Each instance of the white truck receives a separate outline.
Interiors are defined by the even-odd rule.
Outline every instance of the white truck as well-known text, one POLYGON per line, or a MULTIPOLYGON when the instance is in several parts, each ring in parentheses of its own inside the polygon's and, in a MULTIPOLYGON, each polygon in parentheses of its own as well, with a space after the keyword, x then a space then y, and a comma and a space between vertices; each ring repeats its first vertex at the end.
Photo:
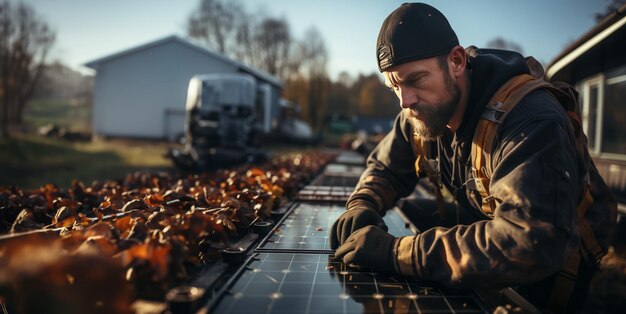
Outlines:
POLYGON ((188 89, 186 105, 185 139, 184 150, 172 150, 170 154, 175 164, 183 169, 207 169, 221 167, 244 162, 249 162, 266 158, 267 155, 261 144, 272 135, 296 139, 313 139, 310 127, 294 117, 281 116, 281 113, 289 112, 283 108, 287 102, 281 101, 273 94, 269 84, 257 81, 252 75, 241 73, 215 74, 197 75, 191 78, 188 89), (293 132, 288 135, 283 132, 293 132))

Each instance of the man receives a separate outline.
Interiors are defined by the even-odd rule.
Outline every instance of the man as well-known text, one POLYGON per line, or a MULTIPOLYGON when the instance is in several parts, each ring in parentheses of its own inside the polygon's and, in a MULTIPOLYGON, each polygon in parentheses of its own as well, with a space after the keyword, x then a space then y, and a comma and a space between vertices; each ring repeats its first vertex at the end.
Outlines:
MULTIPOLYGON (((519 287, 518 291, 539 307, 546 308, 557 298, 582 302, 587 292, 593 261, 580 263, 572 299, 563 291, 552 293, 558 274, 570 257, 577 256, 581 240, 577 208, 583 197, 587 181, 591 183, 591 192, 609 206, 592 206, 586 215, 603 249, 607 248, 616 216, 613 200, 594 167, 589 171, 580 164, 589 156, 577 151, 572 127, 562 105, 547 90, 536 90, 524 97, 507 115, 496 136, 489 169, 479 169, 490 174, 489 197, 495 205, 493 211, 484 211, 475 186, 476 172, 471 163, 472 140, 479 121, 485 114, 492 96, 511 78, 532 72, 526 60, 516 52, 495 50, 463 49, 445 17, 436 9, 426 4, 412 3, 400 6, 383 22, 377 42, 377 61, 386 83, 396 94, 403 110, 396 119, 393 128, 368 157, 366 170, 346 205, 347 210, 334 224, 330 231, 330 242, 337 258, 354 267, 393 272, 452 285, 493 288, 507 286, 519 287), (388 234, 381 216, 400 199, 413 191, 419 179, 414 167, 420 154, 414 149, 421 142, 428 157, 434 162, 441 185, 453 196, 456 212, 451 215, 449 207, 442 217, 425 213, 408 213, 418 218, 421 231, 417 236, 396 238, 388 234), (443 218, 453 216, 453 221, 443 218)), ((412 210, 425 211, 424 206, 418 205, 412 210)), ((566 311, 574 309, 571 301, 566 311)))

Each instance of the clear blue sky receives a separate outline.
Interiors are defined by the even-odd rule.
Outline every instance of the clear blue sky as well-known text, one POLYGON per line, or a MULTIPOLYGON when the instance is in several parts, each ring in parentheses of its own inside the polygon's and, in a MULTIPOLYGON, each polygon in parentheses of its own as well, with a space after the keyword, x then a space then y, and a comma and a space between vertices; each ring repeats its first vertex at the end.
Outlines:
MULTIPOLYGON (((201 0, 22 0, 32 5, 57 33, 58 37, 51 55, 78 70, 86 62, 173 34, 184 36, 186 20, 201 0)), ((544 63, 548 63, 570 43, 577 39, 595 24, 594 14, 601 11, 608 4, 607 0, 486 0, 448 1, 423 1, 436 7, 446 15, 457 34, 463 46, 474 45, 483 46, 493 38, 502 37, 521 45, 526 55, 532 55, 544 63)), ((324 37, 330 56, 329 72, 333 78, 341 71, 347 71, 352 74, 377 72, 374 47, 380 25, 387 15, 405 1, 381 0, 241 0, 248 12, 256 12, 261 9, 273 16, 284 16, 290 24, 294 37, 301 38, 305 30, 311 26, 317 27, 324 37)))

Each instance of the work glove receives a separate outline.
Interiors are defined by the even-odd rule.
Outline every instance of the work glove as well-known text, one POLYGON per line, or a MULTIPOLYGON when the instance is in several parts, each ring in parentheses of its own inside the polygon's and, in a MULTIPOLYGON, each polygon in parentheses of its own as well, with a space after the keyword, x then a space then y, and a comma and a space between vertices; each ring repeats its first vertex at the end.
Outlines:
POLYGON ((356 231, 349 236, 346 242, 335 251, 335 259, 343 261, 348 266, 361 270, 365 269, 382 272, 397 272, 396 267, 395 254, 393 249, 396 244, 397 239, 385 231, 375 226, 366 226, 356 231))
POLYGON ((373 225, 387 231, 388 229, 381 216, 376 210, 361 203, 365 203, 366 202, 360 202, 342 214, 333 224, 330 229, 329 237, 331 249, 336 249, 345 242, 352 233, 359 229, 369 225, 373 225))

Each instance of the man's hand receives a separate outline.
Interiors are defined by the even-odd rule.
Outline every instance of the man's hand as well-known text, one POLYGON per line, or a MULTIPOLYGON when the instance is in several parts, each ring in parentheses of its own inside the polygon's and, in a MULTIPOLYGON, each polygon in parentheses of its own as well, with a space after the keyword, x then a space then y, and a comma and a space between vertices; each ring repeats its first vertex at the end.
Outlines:
POLYGON ((335 258, 343 261, 346 265, 354 267, 355 266, 361 269, 368 269, 383 272, 397 272, 395 264, 395 256, 393 250, 395 243, 397 239, 380 228, 373 226, 367 226, 358 230, 348 237, 346 242, 335 251, 335 258))
POLYGON ((366 226, 373 225, 383 229, 387 232, 388 228, 381 217, 374 209, 359 207, 358 208, 350 209, 343 213, 333 224, 331 228, 329 237, 331 248, 335 249, 344 244, 350 235, 357 230, 366 226))

